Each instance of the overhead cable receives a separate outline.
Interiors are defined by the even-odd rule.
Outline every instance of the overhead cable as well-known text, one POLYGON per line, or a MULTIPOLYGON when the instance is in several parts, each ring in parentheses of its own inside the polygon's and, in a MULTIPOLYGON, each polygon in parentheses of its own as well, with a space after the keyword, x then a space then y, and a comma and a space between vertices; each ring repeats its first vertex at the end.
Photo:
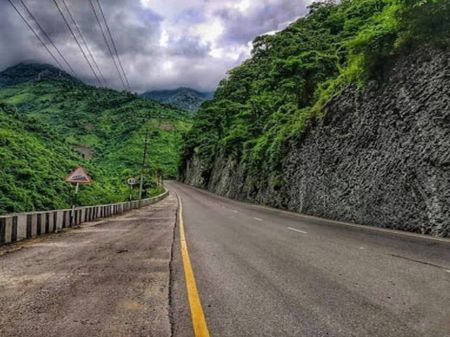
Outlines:
POLYGON ((92 61, 97 71, 100 76, 103 83, 106 87, 107 84, 102 72, 101 71, 99 66, 95 59, 83 34, 72 14, 66 2, 66 0, 62 0, 66 10, 68 12, 69 16, 79 35, 80 36, 85 47, 88 52, 88 54, 92 61))
POLYGON ((53 0, 56 6, 66 25, 73 37, 86 62, 87 62, 99 85, 103 85, 102 84, 90 61, 89 60, 78 39, 64 14, 60 6, 56 0, 53 0))
POLYGON ((59 49, 55 44, 49 35, 36 18, 32 13, 28 7, 24 2, 23 0, 19 0, 25 9, 29 16, 39 29, 41 33, 42 33, 51 44, 65 64, 72 74, 76 76, 76 74, 74 70, 70 64, 59 49))
POLYGON ((114 40, 112 36, 111 31, 108 24, 102 8, 99 0, 97 0, 98 5, 101 14, 105 23, 106 29, 107 27, 108 34, 111 40, 113 48, 121 69, 123 73, 125 80, 127 84, 128 90, 130 90, 130 87, 128 79, 126 73, 124 69, 114 40))
POLYGON ((92 10, 94 14, 98 25, 102 34, 104 40, 117 72, 124 88, 125 89, 127 89, 127 87, 122 74, 120 71, 113 52, 106 36, 106 34, 102 24, 97 13, 97 11, 92 0, 89 0, 91 7, 92 10))
POLYGON ((8 0, 11 5, 26 24, 28 27, 33 33, 37 39, 38 39, 49 54, 60 68, 60 69, 64 69, 64 68, 60 62, 39 35, 34 28, 28 21, 25 17, 19 10, 13 2, 12 0, 8 0))

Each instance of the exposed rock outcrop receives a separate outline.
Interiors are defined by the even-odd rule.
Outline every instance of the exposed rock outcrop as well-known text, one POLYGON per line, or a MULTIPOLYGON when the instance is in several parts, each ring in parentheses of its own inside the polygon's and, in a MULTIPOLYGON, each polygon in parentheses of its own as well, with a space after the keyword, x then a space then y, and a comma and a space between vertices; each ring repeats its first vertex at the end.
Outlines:
POLYGON ((282 182, 274 182, 268 178, 261 185, 261 177, 250 176, 236 159, 217 156, 212 172, 204 172, 199 158, 191 158, 183 175, 184 181, 228 197, 262 203, 303 213, 344 221, 442 236, 450 236, 450 52, 433 48, 425 48, 412 54, 400 57, 386 65, 385 73, 361 90, 350 86, 326 105, 324 119, 313 121, 309 128, 296 140, 291 142, 288 153, 283 162, 282 182))

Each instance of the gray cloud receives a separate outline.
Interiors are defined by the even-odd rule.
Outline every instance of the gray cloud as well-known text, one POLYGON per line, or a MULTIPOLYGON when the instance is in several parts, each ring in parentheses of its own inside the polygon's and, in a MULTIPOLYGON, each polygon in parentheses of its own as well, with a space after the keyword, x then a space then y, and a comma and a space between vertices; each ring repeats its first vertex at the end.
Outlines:
POLYGON ((304 14, 305 6, 300 1, 281 0, 274 3, 258 7, 248 13, 242 13, 236 9, 224 9, 217 11, 217 15, 227 22, 226 31, 223 36, 224 43, 235 42, 245 43, 253 39, 257 36, 271 31, 278 30, 283 26, 299 17, 299 14, 304 14))
POLYGON ((209 46, 202 43, 198 37, 187 36, 183 36, 175 39, 170 37, 168 41, 168 46, 167 50, 169 55, 183 56, 190 59, 191 58, 207 57, 209 50, 209 46))
MULTIPOLYGON (((226 2, 219 0, 169 0, 163 3, 149 0, 100 0, 109 24, 124 66, 133 90, 139 91, 187 86, 202 90, 212 90, 225 75, 228 69, 237 65, 249 55, 248 42, 263 33, 278 29, 288 22, 306 13, 306 6, 311 0, 262 0, 258 2, 245 0, 231 0, 226 2)), ((12 8, 7 0, 0 0, 0 70, 19 62, 32 59, 40 62, 55 63, 12 8)), ((95 78, 66 27, 52 0, 23 0, 28 6, 76 71, 76 75, 90 84, 95 84, 95 78)), ((90 47, 110 87, 121 89, 121 83, 102 36, 94 15, 87 0, 66 0, 90 47)), ((19 5, 19 0, 12 0, 19 5)))

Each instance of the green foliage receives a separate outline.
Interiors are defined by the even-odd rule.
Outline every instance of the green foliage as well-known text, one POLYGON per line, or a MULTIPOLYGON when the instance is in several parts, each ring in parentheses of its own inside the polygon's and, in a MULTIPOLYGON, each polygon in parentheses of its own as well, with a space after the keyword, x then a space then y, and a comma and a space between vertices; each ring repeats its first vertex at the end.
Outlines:
MULTIPOLYGON (((62 208, 69 207, 72 194, 72 188, 62 180, 72 168, 79 164, 85 165, 94 177, 102 180, 101 175, 88 163, 81 158, 66 144, 60 141, 56 133, 42 125, 35 118, 31 118, 18 114, 13 108, 0 103, 0 212, 10 212, 27 211, 37 209, 62 208)), ((111 188, 108 184, 96 184, 90 189, 101 195, 111 188)), ((84 195, 86 202, 95 203, 96 199, 94 195, 84 195)))
POLYGON ((322 105, 352 82, 363 86, 369 80, 378 76, 386 59, 420 46, 425 43, 434 43, 444 46, 449 46, 450 23, 449 0, 343 0, 338 4, 331 0, 313 3, 307 16, 299 20, 280 33, 257 37, 253 43, 252 57, 240 66, 230 71, 228 78, 221 82, 213 100, 202 107, 196 115, 193 126, 186 138, 184 154, 185 161, 195 153, 201 158, 206 169, 211 169, 215 159, 219 154, 230 155, 242 160, 250 172, 266 182, 277 181, 289 138, 299 137, 308 125, 311 118, 322 116, 322 105))
POLYGON ((201 92, 188 88, 180 88, 173 90, 151 91, 141 94, 141 97, 151 99, 162 103, 167 104, 182 110, 187 111, 192 113, 198 111, 199 107, 206 101, 212 99, 214 94, 211 92, 201 92))
POLYGON ((441 46, 446 47, 450 44, 450 2, 441 0, 395 0, 402 5, 399 9, 397 16, 401 30, 397 44, 400 46, 406 46, 413 47, 423 41, 427 41, 432 42, 441 46))
MULTIPOLYGON (((37 81, 30 81, 0 88, 0 213, 60 208, 70 206, 72 199, 73 187, 63 181, 65 176, 78 165, 83 165, 96 182, 92 186, 81 186, 78 203, 85 205, 124 201, 128 198, 127 178, 139 176, 141 170, 145 133, 149 134, 148 157, 144 168, 145 182, 145 197, 161 191, 156 182, 159 175, 170 179, 176 176, 183 135, 191 125, 191 119, 186 113, 150 100, 145 100, 128 93, 90 87, 70 78, 58 78, 47 78, 37 81), (85 159, 73 149, 79 149, 89 156, 85 159)), ((137 186, 133 191, 133 196, 137 198, 137 186)))

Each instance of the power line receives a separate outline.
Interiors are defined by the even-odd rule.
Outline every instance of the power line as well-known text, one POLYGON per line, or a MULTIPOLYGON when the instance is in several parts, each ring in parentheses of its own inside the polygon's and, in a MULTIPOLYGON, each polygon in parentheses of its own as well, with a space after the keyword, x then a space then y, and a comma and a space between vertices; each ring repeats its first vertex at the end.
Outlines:
POLYGON ((28 21, 22 14, 16 6, 12 1, 13 0, 8 0, 11 5, 33 33, 35 36, 41 43, 47 51, 49 54, 61 69, 65 69, 56 57, 44 42, 39 35, 28 21))
POLYGON ((36 25, 39 29, 42 34, 44 34, 44 35, 54 48, 57 52, 66 65, 68 69, 72 72, 72 74, 76 76, 76 74, 74 70, 70 64, 50 37, 49 35, 45 30, 40 24, 39 22, 29 9, 27 5, 25 4, 23 0, 19 0, 26 11, 36 25))
POLYGON ((126 73, 124 70, 124 69, 117 50, 116 45, 112 36, 109 26, 107 22, 103 11, 99 0, 97 0, 98 5, 106 27, 113 46, 115 53, 121 69, 123 73, 125 79, 127 83, 128 89, 129 91, 130 89, 130 87, 126 73))
POLYGON ((97 12, 93 3, 92 0, 89 0, 91 7, 96 19, 99 26, 106 45, 111 57, 113 61, 113 63, 118 73, 120 79, 124 88, 125 89, 126 89, 126 85, 118 66, 112 50, 107 39, 106 34, 98 16, 97 12))
POLYGON ((66 2, 66 0, 63 0, 63 3, 68 13, 71 20, 82 40, 95 67, 98 72, 99 73, 104 85, 106 86, 106 81, 94 57, 86 41, 86 40, 72 14, 66 2))
POLYGON ((76 36, 65 16, 58 3, 56 0, 52 0, 55 4, 65 23, 71 33, 77 44, 84 58, 88 64, 92 72, 100 85, 102 85, 100 80, 98 76, 88 58, 76 36))

